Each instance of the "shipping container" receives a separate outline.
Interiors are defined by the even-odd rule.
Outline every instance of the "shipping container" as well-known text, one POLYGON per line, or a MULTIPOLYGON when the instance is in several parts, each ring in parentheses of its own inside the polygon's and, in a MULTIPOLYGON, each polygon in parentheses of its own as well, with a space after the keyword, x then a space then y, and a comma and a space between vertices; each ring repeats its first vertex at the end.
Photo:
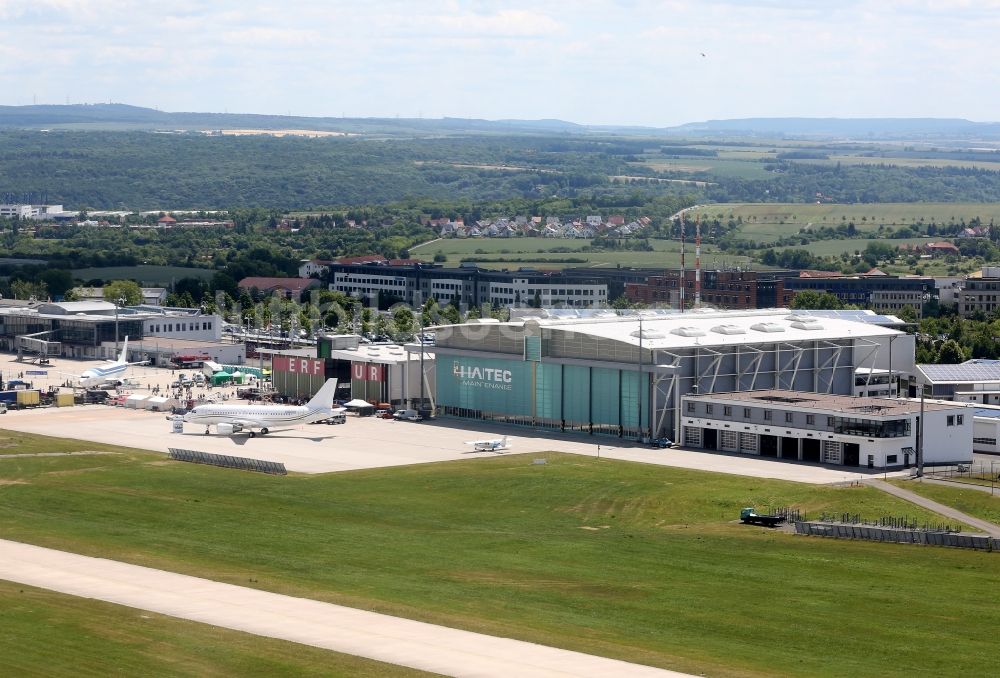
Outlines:
POLYGON ((25 406, 38 406, 40 403, 40 392, 36 390, 24 390, 20 391, 16 391, 17 395, 16 397, 18 405, 25 406))

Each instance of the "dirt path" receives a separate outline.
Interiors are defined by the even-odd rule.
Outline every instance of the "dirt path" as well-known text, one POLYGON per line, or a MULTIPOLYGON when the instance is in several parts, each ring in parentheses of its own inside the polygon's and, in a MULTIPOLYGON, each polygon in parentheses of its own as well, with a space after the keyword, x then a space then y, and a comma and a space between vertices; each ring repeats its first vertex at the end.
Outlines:
POLYGON ((114 561, 83 556, 0 539, 0 578, 67 594, 96 599, 217 626, 285 640, 446 675, 506 678, 513 675, 521 678, 575 676, 599 678, 616 677, 678 678, 685 674, 510 639, 494 637, 316 601, 271 593, 114 561))

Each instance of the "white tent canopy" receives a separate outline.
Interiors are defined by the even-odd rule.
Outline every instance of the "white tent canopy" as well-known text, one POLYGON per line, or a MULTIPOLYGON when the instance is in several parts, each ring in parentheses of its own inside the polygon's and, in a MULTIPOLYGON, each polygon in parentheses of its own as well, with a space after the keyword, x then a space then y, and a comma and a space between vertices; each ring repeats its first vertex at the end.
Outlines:
POLYGON ((359 408, 374 407, 366 401, 359 399, 355 399, 348 402, 343 405, 347 408, 359 408))

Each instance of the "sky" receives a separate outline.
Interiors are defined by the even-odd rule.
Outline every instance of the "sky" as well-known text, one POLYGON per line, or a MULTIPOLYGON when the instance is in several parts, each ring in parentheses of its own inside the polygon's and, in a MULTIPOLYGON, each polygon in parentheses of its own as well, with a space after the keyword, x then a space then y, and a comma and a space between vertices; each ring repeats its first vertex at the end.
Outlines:
POLYGON ((1000 120, 1000 0, 509 0, 505 2, 450 0, 285 0, 0 0, 0 105, 117 102, 174 111, 267 113, 314 116, 521 119, 554 118, 587 124, 666 126, 712 119, 756 117, 955 117, 981 121, 1000 120))

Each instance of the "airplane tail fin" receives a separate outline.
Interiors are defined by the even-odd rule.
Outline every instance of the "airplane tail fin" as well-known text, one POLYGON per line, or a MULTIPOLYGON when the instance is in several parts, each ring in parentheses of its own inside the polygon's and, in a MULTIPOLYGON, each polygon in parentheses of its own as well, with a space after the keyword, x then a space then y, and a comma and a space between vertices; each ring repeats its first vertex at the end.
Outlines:
POLYGON ((122 363, 127 362, 127 355, 128 337, 126 334, 124 341, 119 357, 117 362, 122 363))
POLYGON ((311 410, 317 410, 321 408, 331 408, 333 399, 335 395, 338 383, 337 378, 333 378, 327 380, 314 397, 307 402, 306 407, 311 410))

